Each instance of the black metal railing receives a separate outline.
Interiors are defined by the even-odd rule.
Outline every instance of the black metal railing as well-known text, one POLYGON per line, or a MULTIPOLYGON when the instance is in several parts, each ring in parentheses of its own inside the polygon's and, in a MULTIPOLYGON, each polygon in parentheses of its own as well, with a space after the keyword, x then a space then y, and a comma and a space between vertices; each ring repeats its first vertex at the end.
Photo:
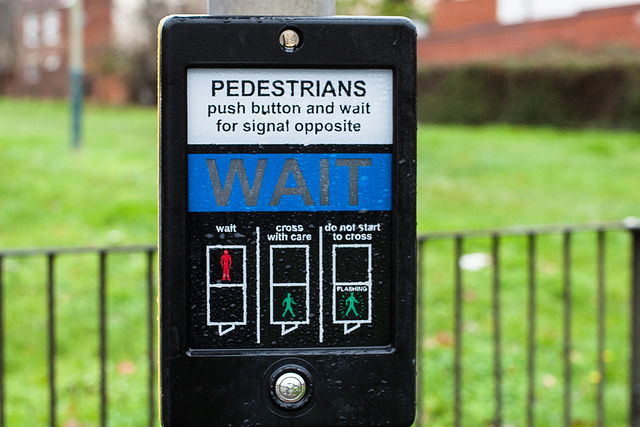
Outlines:
MULTIPOLYGON (((427 234, 419 237, 419 253, 419 417, 416 424, 440 426, 459 425, 640 425, 640 229, 637 222, 571 225, 427 234)), ((156 245, 0 251, 0 425, 34 425, 65 425, 75 420, 78 424, 158 426, 156 347, 157 322, 156 245), (77 336, 80 330, 92 337, 77 336)))
MULTIPOLYGON (((118 255, 125 255, 141 258, 135 262, 127 261, 124 284, 139 288, 133 311, 143 312, 144 320, 126 334, 131 341, 146 336, 144 354, 136 356, 146 360, 146 390, 140 395, 129 395, 129 399, 147 402, 136 406, 147 413, 132 417, 130 413, 124 416, 132 420, 128 425, 144 425, 155 426, 157 422, 156 328, 156 299, 155 264, 157 249, 155 245, 94 248, 33 249, 0 251, 0 427, 7 425, 26 425, 23 417, 29 420, 28 425, 68 425, 71 420, 83 425, 86 420, 78 421, 76 412, 81 409, 71 405, 70 414, 64 414, 65 420, 60 421, 60 383, 63 378, 59 375, 61 331, 71 326, 61 322, 58 305, 62 286, 68 288, 62 297, 76 300, 73 290, 86 296, 86 287, 97 295, 97 306, 93 311, 97 325, 97 365, 90 372, 80 373, 78 382, 94 383, 87 375, 96 377, 98 385, 85 387, 88 395, 96 395, 95 413, 84 417, 94 417, 90 422, 106 427, 109 414, 109 324, 109 314, 109 260, 118 255), (27 369, 37 371, 38 367, 31 361, 24 361, 30 354, 20 354, 24 346, 9 342, 16 334, 37 335, 37 331, 27 329, 15 330, 7 319, 7 312, 21 295, 15 288, 27 287, 26 282, 34 280, 44 285, 46 305, 46 364, 47 414, 23 413, 38 407, 40 402, 23 401, 18 405, 19 398, 12 399, 12 392, 18 393, 19 389, 30 388, 29 393, 36 394, 34 385, 13 381, 14 387, 6 387, 7 379, 13 375, 28 378, 23 372, 27 369), (70 277, 59 278, 58 267, 63 259, 87 257, 97 257, 97 278, 84 272, 87 264, 84 259, 78 270, 72 270, 72 278, 79 278, 83 284, 69 287, 70 277), (32 262, 20 263, 25 260, 31 260, 44 259, 44 265, 35 266, 32 262), (8 292, 13 293, 12 298, 7 297, 8 292), (8 365, 7 358, 14 361, 8 365), (12 416, 6 413, 12 410, 12 416), (145 423, 139 423, 145 417, 145 423)), ((82 349, 86 336, 66 336, 65 354, 69 355, 82 349)), ((137 368, 133 362, 124 363, 122 370, 130 373, 137 368)), ((79 305, 88 305, 89 301, 79 301, 71 307, 80 312, 79 305)), ((67 392, 83 385, 66 386, 67 392)), ((79 322, 89 322, 89 319, 75 319, 79 322)), ((38 347, 31 342, 27 347, 38 347)), ((34 319, 34 324, 39 325, 38 319, 34 319)), ((42 378, 36 381, 40 386, 42 378)))
POLYGON ((598 425, 640 425, 640 229, 636 220, 615 223, 516 228, 499 230, 424 234, 419 238, 420 332, 418 349, 420 394, 418 425, 598 425), (477 296, 468 296, 465 292, 482 292, 487 298, 481 310, 475 309, 477 296), (475 255, 480 264, 467 266, 461 261, 478 247, 475 255), (554 392, 556 379, 549 371, 561 374, 562 393, 554 392), (491 367, 485 362, 487 341, 491 343, 491 367), (472 397, 484 393, 483 408, 478 408, 472 397), (611 368, 612 351, 606 349, 616 345, 616 369, 611 368), (518 330, 505 343, 505 332, 514 327, 518 330), (519 354, 505 367, 505 360, 511 351, 519 354), (472 335, 481 336, 468 346, 464 342, 472 335), (464 379, 475 376, 482 379, 465 388, 471 382, 464 379), (506 377, 510 377, 510 393, 505 393, 506 377), (434 310, 444 303, 448 310, 434 310), (448 399, 443 391, 452 390, 448 399), (583 380, 588 370, 589 383, 583 380), (553 320, 544 319, 552 312, 553 320), (585 361, 586 352, 593 360, 585 361))

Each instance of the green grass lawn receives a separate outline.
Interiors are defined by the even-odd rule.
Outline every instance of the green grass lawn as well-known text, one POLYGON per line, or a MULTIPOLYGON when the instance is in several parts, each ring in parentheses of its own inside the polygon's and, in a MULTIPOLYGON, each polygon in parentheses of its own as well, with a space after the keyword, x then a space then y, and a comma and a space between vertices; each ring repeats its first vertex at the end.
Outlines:
POLYGON ((633 215, 640 215, 640 193, 636 190, 640 177, 640 133, 591 130, 573 130, 542 128, 523 128, 503 126, 469 127, 421 126, 418 135, 418 231, 428 231, 448 229, 493 228, 518 225, 545 224, 618 220, 633 215))
MULTIPOLYGON (((153 243, 157 237, 157 150, 155 109, 86 106, 83 147, 75 152, 70 147, 68 106, 64 103, 0 99, 0 248, 153 243)), ((476 127, 420 126, 418 146, 418 232, 621 219, 640 215, 638 185, 640 178, 640 135, 632 132, 493 126, 476 127)), ((9 421, 18 426, 34 420, 41 426, 47 419, 45 312, 43 260, 5 260, 6 301, 17 301, 8 305, 6 315, 9 421)), ((81 260, 63 261, 56 272, 61 277, 57 290, 60 353, 59 408, 60 425, 97 425, 97 340, 96 259, 85 259, 89 273, 81 260)), ((144 268, 142 260, 125 256, 126 262, 110 270, 108 310, 110 315, 109 352, 110 415, 115 425, 143 425, 145 402, 128 398, 127 390, 145 391, 144 337, 131 341, 129 332, 143 327, 142 295, 144 268)), ((436 426, 451 425, 452 367, 452 242, 434 242, 426 260, 428 267, 423 369, 423 419, 436 426)), ((543 401, 536 408, 539 425, 555 425, 561 416, 561 317, 561 241, 557 235, 540 240, 538 304, 543 317, 538 331, 540 364, 536 386, 543 401)), ((492 415, 490 269, 465 274, 465 389, 465 425, 490 425, 492 415)), ((526 326, 522 319, 526 304, 526 266, 522 241, 504 242, 503 287, 505 359, 505 424, 522 425, 525 406, 526 326)), ((607 244, 613 252, 606 266, 610 284, 606 294, 609 306, 608 329, 607 416, 611 426, 624 422, 626 403, 628 277, 627 258, 628 238, 612 235, 607 244)), ((592 236, 576 236, 576 247, 591 248, 576 252, 574 266, 576 419, 590 423, 594 390, 593 255, 592 236)), ((465 253, 490 251, 486 239, 467 243, 465 253)))
POLYGON ((106 108, 89 106, 85 115, 82 150, 71 151, 69 110, 66 104, 59 102, 19 101, 0 98, 0 248, 32 246, 100 245, 139 242, 151 243, 157 239, 157 147, 155 110, 148 108, 106 108))
MULTIPOLYGON (((85 116, 82 150, 70 150, 70 122, 67 105, 59 102, 18 101, 0 98, 0 227, 0 247, 136 243, 155 241, 157 230, 157 150, 155 110, 147 108, 115 108, 88 106, 85 116)), ((636 133, 589 130, 534 129, 503 126, 474 127, 421 126, 419 130, 418 159, 418 231, 500 227, 518 225, 614 220, 638 214, 639 198, 636 189, 640 173, 640 135, 636 133)))

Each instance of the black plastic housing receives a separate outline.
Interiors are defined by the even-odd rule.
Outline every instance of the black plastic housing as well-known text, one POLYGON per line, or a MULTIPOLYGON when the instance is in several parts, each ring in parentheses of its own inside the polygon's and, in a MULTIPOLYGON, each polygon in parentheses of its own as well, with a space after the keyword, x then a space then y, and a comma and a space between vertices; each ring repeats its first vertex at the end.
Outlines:
MULTIPOLYGON (((336 426, 411 425, 415 417, 416 393, 416 115, 415 111, 416 37, 412 23, 404 18, 306 17, 242 17, 174 16, 166 18, 160 26, 159 61, 160 346, 161 414, 163 426, 273 425, 336 426), (372 325, 364 325, 358 333, 327 335, 326 342, 317 343, 317 331, 306 337, 292 333, 256 345, 240 340, 219 341, 214 328, 201 324, 203 306, 199 301, 205 266, 197 254, 209 244, 204 231, 215 224, 232 223, 241 226, 269 228, 269 221, 279 224, 300 223, 317 234, 318 226, 329 222, 357 223, 360 217, 381 224, 385 232, 373 254, 374 270, 386 279, 379 286, 386 294, 376 296, 372 325), (187 145, 187 70, 194 68, 293 69, 388 69, 393 71, 393 143, 386 146, 281 144, 273 146, 216 144, 201 146, 187 145), (188 209, 188 156, 194 154, 275 154, 324 153, 333 152, 351 154, 368 153, 391 154, 391 210, 383 212, 240 212, 195 214, 188 209), (274 401, 273 386, 276 377, 284 368, 298 372, 309 381, 309 395, 302 405, 279 405, 274 401), (302 44, 293 52, 286 52, 278 42, 279 34, 290 27, 302 34, 302 44)), ((242 232, 241 236, 251 243, 260 237, 242 232)), ((325 265, 311 265, 314 278, 325 265)), ((267 338, 266 315, 256 314, 261 320, 267 338)), ((312 324, 319 314, 307 313, 312 324)), ((316 293, 306 296, 316 303, 316 293)), ((312 255, 318 255, 315 245, 310 250, 312 255)))

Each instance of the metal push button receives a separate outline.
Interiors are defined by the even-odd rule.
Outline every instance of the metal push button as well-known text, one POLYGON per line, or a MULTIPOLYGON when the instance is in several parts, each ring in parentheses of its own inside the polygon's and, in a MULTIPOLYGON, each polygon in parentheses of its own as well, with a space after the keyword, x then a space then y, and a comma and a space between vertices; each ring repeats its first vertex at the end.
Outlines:
POLYGON ((275 390, 276 396, 284 403, 288 403, 288 404, 300 402, 305 397, 307 385, 303 377, 298 374, 292 372, 288 372, 281 375, 276 381, 275 390))
POLYGON ((312 367, 302 360, 296 360, 295 363, 289 363, 285 360, 274 364, 267 372, 265 380, 267 379, 265 391, 268 391, 270 399, 268 403, 279 415, 286 416, 299 415, 303 412, 309 410, 313 405, 308 404, 313 401, 317 390, 310 370, 315 372, 312 367), (288 414, 280 411, 284 409, 288 414), (281 365, 283 361, 287 364, 281 365), (304 367, 300 364, 308 366, 304 367))

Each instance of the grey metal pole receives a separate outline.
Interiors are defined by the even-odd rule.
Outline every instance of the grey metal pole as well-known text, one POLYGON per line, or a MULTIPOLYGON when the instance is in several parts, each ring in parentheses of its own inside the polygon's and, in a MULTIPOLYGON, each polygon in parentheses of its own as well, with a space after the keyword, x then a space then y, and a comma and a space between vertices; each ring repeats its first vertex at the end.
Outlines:
POLYGON ((82 119, 83 104, 84 56, 83 50, 84 46, 83 37, 84 39, 84 9, 83 0, 75 0, 70 10, 69 63, 70 93, 70 97, 72 121, 72 147, 79 150, 81 143, 82 119))
POLYGON ((264 15, 301 16, 326 16, 335 15, 335 0, 271 0, 267 1, 263 0, 209 0, 209 15, 264 15))

